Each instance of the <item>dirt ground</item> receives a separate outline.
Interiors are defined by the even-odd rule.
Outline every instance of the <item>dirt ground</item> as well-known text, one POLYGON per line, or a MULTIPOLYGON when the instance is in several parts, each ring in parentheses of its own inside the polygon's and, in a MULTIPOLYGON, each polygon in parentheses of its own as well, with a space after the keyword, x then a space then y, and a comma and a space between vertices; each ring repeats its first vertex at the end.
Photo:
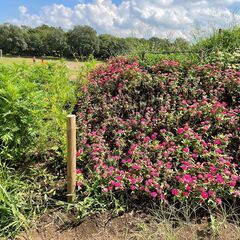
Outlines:
POLYGON ((16 240, 199 240, 207 240, 211 239, 216 240, 240 240, 240 233, 239 228, 232 224, 224 222, 217 224, 216 229, 209 227, 209 223, 206 218, 197 223, 184 224, 179 224, 175 225, 166 221, 161 221, 155 220, 150 216, 139 214, 128 213, 118 217, 112 218, 110 214, 104 214, 88 218, 81 222, 71 219, 70 215, 63 214, 62 212, 58 211, 46 214, 39 219, 31 229, 21 234, 16 240), (218 231, 214 233, 215 229, 218 231))

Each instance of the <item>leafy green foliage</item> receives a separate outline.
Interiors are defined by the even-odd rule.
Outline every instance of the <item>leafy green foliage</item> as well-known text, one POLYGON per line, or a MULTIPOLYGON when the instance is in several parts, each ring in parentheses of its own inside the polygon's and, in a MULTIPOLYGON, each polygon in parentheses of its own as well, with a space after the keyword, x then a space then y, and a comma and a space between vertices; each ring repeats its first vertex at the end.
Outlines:
POLYGON ((81 25, 74 27, 74 29, 69 31, 68 34, 68 42, 72 49, 73 53, 77 56, 83 57, 87 57, 91 54, 93 54, 99 50, 99 42, 98 40, 96 31, 92 28, 88 26, 79 26, 81 25))
POLYGON ((193 53, 187 53, 189 54, 179 52, 179 53, 161 54, 147 53, 144 55, 144 59, 142 60, 140 55, 139 58, 140 64, 146 68, 152 67, 153 66, 159 63, 160 61, 165 60, 179 61, 180 62, 184 65, 187 65, 191 63, 198 63, 200 60, 199 56, 193 53))
POLYGON ((15 162, 31 151, 36 151, 45 150, 63 144, 64 140, 65 118, 67 112, 71 112, 72 107, 75 103, 76 83, 68 81, 68 71, 64 64, 57 65, 51 64, 41 66, 37 65, 32 66, 28 65, 20 65, 8 66, 0 65, 0 154, 0 161, 10 160, 15 162))
POLYGON ((4 51, 5 52, 14 54, 18 54, 18 53, 23 51, 27 49, 27 31, 24 29, 13 25, 3 24, 5 25, 0 25, 0 49, 3 49, 4 51))
POLYGON ((208 38, 201 40, 195 45, 194 49, 198 50, 202 50, 208 54, 217 51, 224 51, 229 52, 231 53, 235 51, 235 49, 239 47, 240 43, 240 28, 238 27, 234 27, 234 28, 217 31, 214 34, 208 38))
POLYGON ((142 57, 148 52, 185 51, 190 48, 190 44, 185 39, 179 38, 174 41, 170 41, 169 39, 162 39, 157 37, 153 37, 148 40, 143 38, 130 37, 126 38, 117 37, 107 34, 102 34, 98 36, 96 32, 92 27, 79 25, 66 32, 61 29, 46 25, 44 25, 34 28, 24 26, 20 27, 9 24, 0 25, 0 49, 2 49, 4 54, 23 55, 40 56, 69 57, 79 58, 85 60, 92 56, 102 60, 107 59, 111 57, 128 53, 134 55, 138 55, 142 57))
POLYGON ((96 56, 101 59, 108 59, 108 58, 122 54, 123 54, 130 49, 129 48, 125 39, 119 38, 106 34, 101 34, 103 35, 99 35, 99 50, 96 56))
POLYGON ((54 56, 63 56, 63 54, 68 54, 69 48, 70 48, 67 43, 67 37, 65 33, 62 29, 58 28, 50 27, 46 25, 41 26, 34 29, 29 29, 29 36, 28 49, 27 53, 31 55, 37 55, 39 56, 44 54, 54 56))

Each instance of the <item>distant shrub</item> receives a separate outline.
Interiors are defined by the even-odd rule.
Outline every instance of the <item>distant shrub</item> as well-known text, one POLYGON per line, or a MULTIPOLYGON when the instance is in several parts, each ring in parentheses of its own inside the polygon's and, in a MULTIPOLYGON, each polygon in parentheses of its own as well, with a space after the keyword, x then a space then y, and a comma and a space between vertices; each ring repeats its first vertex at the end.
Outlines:
POLYGON ((189 52, 184 53, 184 49, 183 48, 182 52, 170 53, 160 54, 162 53, 146 53, 143 60, 142 60, 140 55, 139 57, 139 64, 146 68, 147 67, 151 67, 158 64, 160 62, 164 60, 177 61, 182 63, 182 65, 186 65, 195 63, 200 62, 200 54, 198 54, 193 51, 191 53, 190 49, 189 52))
POLYGON ((238 26, 228 29, 224 29, 220 31, 217 31, 214 33, 209 37, 205 39, 198 41, 194 48, 199 50, 203 50, 208 54, 217 50, 220 51, 226 51, 231 53, 235 51, 235 49, 239 47, 240 32, 240 28, 238 26))
POLYGON ((194 66, 184 68, 179 62, 166 60, 161 62, 148 71, 141 67, 135 59, 118 58, 110 60, 106 66, 101 66, 91 74, 88 86, 83 89, 84 93, 79 101, 78 122, 79 127, 78 154, 77 152, 79 168, 78 173, 80 191, 90 195, 126 194, 130 196, 147 197, 168 201, 174 198, 180 201, 212 202, 220 204, 223 198, 233 198, 239 196, 239 174, 238 170, 240 153, 239 148, 239 112, 240 72, 233 69, 223 70, 217 66, 212 65, 194 66))

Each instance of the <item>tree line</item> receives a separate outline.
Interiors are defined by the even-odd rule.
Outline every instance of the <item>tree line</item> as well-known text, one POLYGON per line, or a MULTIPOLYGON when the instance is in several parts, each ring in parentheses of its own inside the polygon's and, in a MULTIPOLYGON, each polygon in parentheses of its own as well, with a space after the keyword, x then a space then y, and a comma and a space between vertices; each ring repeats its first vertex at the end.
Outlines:
POLYGON ((178 38, 172 41, 155 37, 148 39, 132 37, 122 38, 106 34, 97 34, 96 30, 89 26, 78 25, 68 31, 64 31, 63 29, 45 25, 34 28, 26 26, 18 26, 10 24, 2 24, 0 27, 0 49, 2 49, 4 54, 18 55, 23 56, 51 56, 55 57, 78 58, 82 60, 86 59, 92 56, 98 59, 104 59, 121 54, 137 51, 152 51, 156 52, 171 51, 179 51, 188 49, 190 46, 189 42, 182 38, 178 38))

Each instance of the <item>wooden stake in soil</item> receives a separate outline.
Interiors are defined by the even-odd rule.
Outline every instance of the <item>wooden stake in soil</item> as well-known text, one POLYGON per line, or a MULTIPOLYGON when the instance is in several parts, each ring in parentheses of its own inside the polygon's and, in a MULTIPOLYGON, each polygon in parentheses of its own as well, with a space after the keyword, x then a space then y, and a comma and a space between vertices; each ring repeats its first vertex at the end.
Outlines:
POLYGON ((70 204, 71 203, 73 202, 75 197, 76 179, 76 116, 74 115, 68 115, 67 118, 67 200, 70 204))

